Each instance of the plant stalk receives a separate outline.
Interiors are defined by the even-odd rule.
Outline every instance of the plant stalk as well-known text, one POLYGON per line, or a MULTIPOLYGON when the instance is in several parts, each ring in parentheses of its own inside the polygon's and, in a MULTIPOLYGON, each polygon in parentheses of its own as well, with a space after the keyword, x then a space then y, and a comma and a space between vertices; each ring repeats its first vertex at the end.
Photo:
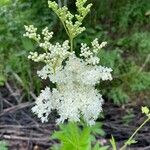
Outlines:
POLYGON ((150 117, 147 117, 149 118, 145 120, 140 126, 141 127, 138 127, 132 135, 127 141, 128 142, 124 142, 126 143, 118 150, 125 150, 125 149, 128 145, 128 144, 133 138, 140 129, 149 121, 150 121, 150 117))
POLYGON ((72 53, 73 51, 73 38, 70 37, 71 50, 72 53))

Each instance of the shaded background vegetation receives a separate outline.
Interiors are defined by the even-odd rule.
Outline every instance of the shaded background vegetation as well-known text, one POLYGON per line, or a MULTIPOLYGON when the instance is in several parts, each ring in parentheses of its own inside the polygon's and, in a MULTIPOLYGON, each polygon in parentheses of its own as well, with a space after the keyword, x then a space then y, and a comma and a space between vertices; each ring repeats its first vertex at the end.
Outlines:
MULTIPOLYGON (((108 41, 106 49, 100 52, 99 56, 101 59, 101 64, 113 68, 113 75, 114 79, 111 83, 103 82, 97 86, 104 94, 108 100, 112 101, 116 104, 123 104, 128 102, 137 103, 145 103, 150 106, 150 102, 149 100, 150 96, 149 92, 150 88, 150 25, 150 0, 90 0, 93 4, 91 12, 85 20, 86 31, 76 39, 75 46, 78 50, 81 42, 85 42, 88 43, 95 38, 99 38, 99 42, 108 41)), ((55 40, 62 41, 68 37, 64 34, 64 30, 56 15, 48 8, 47 0, 38 1, 36 0, 0 0, 0 86, 4 86, 5 82, 9 82, 13 85, 19 87, 26 95, 26 99, 30 100, 30 91, 38 94, 44 84, 48 84, 47 81, 42 82, 36 75, 36 69, 41 68, 27 59, 29 51, 33 51, 37 50, 37 45, 32 41, 23 37, 24 29, 24 25, 34 24, 40 30, 46 26, 48 26, 50 30, 54 31, 55 35, 52 41, 54 42, 55 40)), ((61 3, 69 6, 72 11, 75 11, 74 0, 70 1, 62 0, 61 3)))

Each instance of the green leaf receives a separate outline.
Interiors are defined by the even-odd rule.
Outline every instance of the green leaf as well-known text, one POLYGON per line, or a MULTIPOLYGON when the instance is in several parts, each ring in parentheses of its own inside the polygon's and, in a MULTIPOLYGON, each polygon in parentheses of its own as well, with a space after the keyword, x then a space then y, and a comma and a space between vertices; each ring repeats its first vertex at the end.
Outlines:
POLYGON ((103 124, 99 122, 96 122, 95 125, 91 126, 91 131, 94 135, 98 135, 103 136, 105 135, 104 129, 103 131, 102 126, 103 124))
POLYGON ((87 126, 82 128, 77 125, 77 123, 69 122, 68 124, 60 125, 60 131, 55 131, 51 138, 59 140, 61 144, 60 145, 60 149, 63 150, 91 150, 91 137, 90 135, 91 131, 90 127, 87 126))
POLYGON ((8 4, 12 1, 8 0, 1 0, 0 2, 0 6, 8 4))
POLYGON ((8 150, 7 143, 4 141, 0 141, 0 150, 8 150))
POLYGON ((138 142, 134 139, 133 139, 129 141, 128 140, 127 145, 131 145, 136 143, 138 142))
POLYGON ((108 150, 109 146, 104 146, 100 147, 100 149, 98 150, 108 150))
POLYGON ((109 146, 100 146, 98 142, 97 142, 93 149, 91 150, 108 150, 109 146))
POLYGON ((22 38, 22 43, 25 50, 32 51, 34 48, 33 44, 30 39, 24 38, 22 38))
POLYGON ((81 147, 83 147, 87 149, 87 150, 90 149, 91 145, 90 131, 90 129, 91 128, 87 127, 82 130, 84 131, 81 131, 80 142, 81 147))
POLYGON ((112 137, 110 141, 110 142, 112 146, 113 150, 117 150, 117 148, 115 140, 113 136, 112 137))
POLYGON ((0 74, 0 86, 3 86, 5 84, 6 78, 5 76, 0 74))
POLYGON ((60 150, 60 144, 54 144, 50 150, 60 150))
POLYGON ((96 143, 96 144, 92 150, 99 150, 100 149, 99 144, 100 143, 96 143))

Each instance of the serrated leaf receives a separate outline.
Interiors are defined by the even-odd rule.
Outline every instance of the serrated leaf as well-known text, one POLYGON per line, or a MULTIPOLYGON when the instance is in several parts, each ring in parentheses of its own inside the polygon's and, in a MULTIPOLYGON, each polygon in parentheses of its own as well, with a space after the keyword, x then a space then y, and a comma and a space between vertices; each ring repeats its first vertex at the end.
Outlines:
POLYGON ((69 124, 60 125, 60 131, 55 131, 51 138, 56 139, 58 139, 61 143, 61 150, 77 150, 75 149, 83 150, 81 149, 86 150, 91 150, 91 135, 90 137, 91 128, 89 127, 84 127, 83 129, 79 127, 76 123, 67 123, 69 124))

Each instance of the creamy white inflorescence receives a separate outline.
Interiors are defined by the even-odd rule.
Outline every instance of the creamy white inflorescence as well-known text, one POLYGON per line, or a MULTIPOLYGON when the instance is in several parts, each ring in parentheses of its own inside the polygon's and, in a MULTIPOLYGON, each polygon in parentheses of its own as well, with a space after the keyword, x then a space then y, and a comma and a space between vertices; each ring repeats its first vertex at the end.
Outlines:
MULTIPOLYGON (((85 44, 81 43, 81 55, 80 53, 81 58, 78 58, 73 52, 69 52, 70 47, 68 41, 65 41, 62 45, 58 43, 54 45, 48 41, 53 37, 47 30, 47 28, 45 28, 42 33, 47 38, 43 39, 48 42, 46 46, 40 46, 44 43, 39 41, 39 46, 46 50, 43 54, 39 54, 36 52, 31 52, 28 58, 37 62, 41 61, 46 63, 42 70, 36 72, 43 79, 49 78, 50 81, 56 84, 56 88, 51 89, 48 87, 45 88, 45 90, 42 90, 36 101, 36 105, 31 110, 40 118, 42 122, 48 121, 48 117, 52 110, 56 109, 60 116, 57 121, 58 123, 63 122, 67 119, 71 121, 80 121, 81 116, 88 124, 93 125, 102 109, 103 100, 101 95, 98 90, 95 89, 95 85, 101 81, 99 80, 113 80, 111 75, 112 69, 98 65, 99 61, 97 54, 101 48, 102 48, 107 44, 105 43, 99 44, 96 38, 92 43, 92 49, 85 44), (63 61, 65 62, 65 65, 62 65, 63 61)), ((30 36, 30 33, 24 35, 30 37, 28 38, 33 38, 37 37, 34 27, 32 26, 33 31, 29 31, 35 36, 30 36)), ((26 27, 27 31, 28 31, 27 25, 26 27)))
POLYGON ((51 90, 47 87, 46 89, 42 91, 39 97, 37 98, 36 105, 32 108, 33 112, 37 114, 40 119, 44 122, 44 121, 48 121, 48 116, 51 112, 51 110, 56 109, 61 117, 57 120, 58 123, 63 122, 67 119, 71 121, 80 121, 80 117, 82 116, 85 121, 90 125, 94 124, 95 121, 102 110, 102 106, 103 102, 102 95, 95 89, 95 85, 101 81, 99 80, 110 80, 112 79, 111 74, 112 69, 100 66, 91 66, 86 64, 82 59, 78 58, 73 54, 66 63, 66 64, 62 69, 58 70, 55 74, 51 72, 47 65, 42 70, 37 72, 41 78, 45 79, 48 77, 51 81, 57 85, 57 89, 53 89, 51 90))
MULTIPOLYGON (((78 121, 82 118, 90 125, 94 124, 99 114, 102 110, 103 99, 101 94, 94 86, 104 80, 113 80, 111 75, 112 69, 99 65, 100 61, 98 54, 101 49, 106 46, 106 42, 99 43, 97 38, 91 43, 91 47, 84 43, 81 44, 80 52, 81 52, 78 58, 73 50, 73 46, 72 43, 70 48, 68 39, 61 44, 60 43, 52 44, 50 41, 53 35, 53 32, 49 32, 47 27, 43 29, 41 35, 37 34, 37 29, 32 25, 28 25, 30 26, 25 26, 26 33, 23 35, 36 41, 40 47, 44 49, 44 53, 40 54, 36 52, 30 52, 28 58, 36 62, 44 62, 45 66, 39 71, 37 71, 38 76, 44 79, 48 79, 57 86, 53 88, 46 87, 37 98, 36 103, 32 110, 41 120, 43 122, 48 122, 48 117, 52 110, 57 110, 60 117, 57 119, 57 123, 62 123, 66 120, 73 121, 78 121)), ((49 1, 49 7, 52 8, 61 20, 70 38, 71 42, 74 38, 86 28, 81 27, 82 21, 90 10, 91 5, 90 3, 87 7, 83 7, 87 0, 77 0, 76 3, 78 14, 73 15, 69 12, 67 7, 59 8, 57 3, 49 1), (73 23, 74 16, 78 20, 73 23)))

